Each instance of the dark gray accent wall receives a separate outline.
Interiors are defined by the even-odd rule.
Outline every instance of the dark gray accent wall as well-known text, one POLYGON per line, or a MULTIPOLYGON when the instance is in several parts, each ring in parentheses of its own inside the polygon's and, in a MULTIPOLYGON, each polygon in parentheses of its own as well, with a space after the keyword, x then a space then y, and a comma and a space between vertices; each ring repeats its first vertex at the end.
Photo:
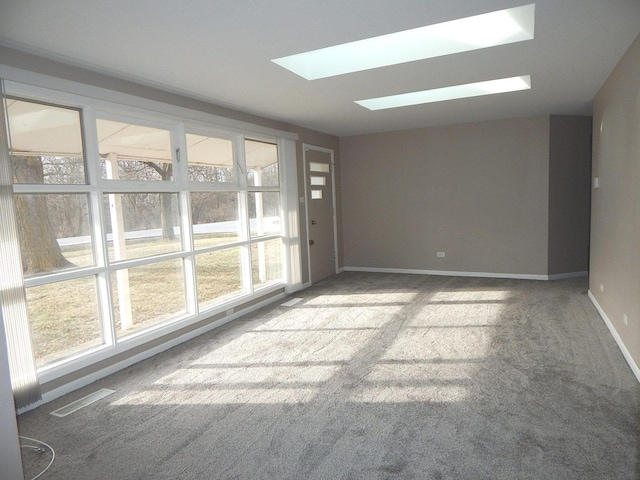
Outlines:
POLYGON ((591 160, 591 143, 592 117, 551 115, 550 119, 549 168, 548 273, 551 275, 587 271, 589 258, 591 160))
POLYGON ((640 37, 638 37, 623 57, 595 98, 594 109, 593 177, 599 179, 599 188, 592 190, 590 281, 590 292, 604 312, 636 366, 636 374, 640 380, 640 267, 640 37), (627 315, 627 324, 622 320, 627 315))

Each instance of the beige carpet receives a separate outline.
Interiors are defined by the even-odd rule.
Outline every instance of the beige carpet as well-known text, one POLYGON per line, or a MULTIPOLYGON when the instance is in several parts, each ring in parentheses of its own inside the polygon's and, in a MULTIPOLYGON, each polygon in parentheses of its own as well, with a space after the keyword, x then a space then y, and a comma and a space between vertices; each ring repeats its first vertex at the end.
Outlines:
MULTIPOLYGON (((25 414, 19 420, 21 434, 46 441, 56 449, 57 459, 44 479, 614 479, 640 479, 640 386, 586 295, 586 279, 550 282, 360 273, 342 273, 293 296, 303 299, 291 308, 278 303, 25 414), (65 418, 50 417, 49 412, 100 388, 112 388, 116 393, 65 418)), ((46 455, 24 449, 23 460, 28 479, 47 463, 46 455)))

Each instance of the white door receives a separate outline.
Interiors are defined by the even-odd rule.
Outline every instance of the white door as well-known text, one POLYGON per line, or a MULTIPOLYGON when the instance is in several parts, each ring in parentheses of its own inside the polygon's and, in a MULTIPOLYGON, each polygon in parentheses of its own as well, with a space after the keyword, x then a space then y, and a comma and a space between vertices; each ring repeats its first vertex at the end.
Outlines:
POLYGON ((305 186, 307 210, 307 228, 309 243, 309 263, 311 283, 315 283, 327 277, 336 273, 336 248, 334 190, 333 151, 318 147, 306 146, 304 152, 305 164, 305 186))

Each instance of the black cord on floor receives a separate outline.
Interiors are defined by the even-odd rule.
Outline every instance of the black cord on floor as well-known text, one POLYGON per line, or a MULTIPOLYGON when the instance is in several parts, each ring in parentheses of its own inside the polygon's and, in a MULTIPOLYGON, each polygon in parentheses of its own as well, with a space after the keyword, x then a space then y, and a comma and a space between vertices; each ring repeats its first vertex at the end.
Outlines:
POLYGON ((31 441, 39 445, 20 445, 21 448, 29 448, 43 453, 47 450, 41 447, 43 446, 47 448, 51 451, 52 456, 51 460, 45 469, 37 475, 30 480, 35 480, 39 478, 50 468, 53 463, 55 459, 55 452, 53 448, 48 444, 42 441, 35 439, 27 437, 19 436, 20 440, 31 441))

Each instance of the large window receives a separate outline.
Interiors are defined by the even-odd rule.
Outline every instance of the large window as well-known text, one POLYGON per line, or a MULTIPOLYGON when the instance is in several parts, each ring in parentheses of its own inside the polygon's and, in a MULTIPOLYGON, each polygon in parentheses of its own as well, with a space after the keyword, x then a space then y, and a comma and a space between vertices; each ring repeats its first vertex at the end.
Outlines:
POLYGON ((126 115, 38 102, 23 98, 7 98, 6 108, 13 176, 13 185, 28 312, 37 364, 42 369, 71 362, 88 353, 115 351, 132 339, 156 338, 164 329, 193 322, 283 285, 284 270, 280 157, 276 139, 248 137, 239 133, 209 132, 201 125, 193 129, 183 123, 145 116, 126 115))

